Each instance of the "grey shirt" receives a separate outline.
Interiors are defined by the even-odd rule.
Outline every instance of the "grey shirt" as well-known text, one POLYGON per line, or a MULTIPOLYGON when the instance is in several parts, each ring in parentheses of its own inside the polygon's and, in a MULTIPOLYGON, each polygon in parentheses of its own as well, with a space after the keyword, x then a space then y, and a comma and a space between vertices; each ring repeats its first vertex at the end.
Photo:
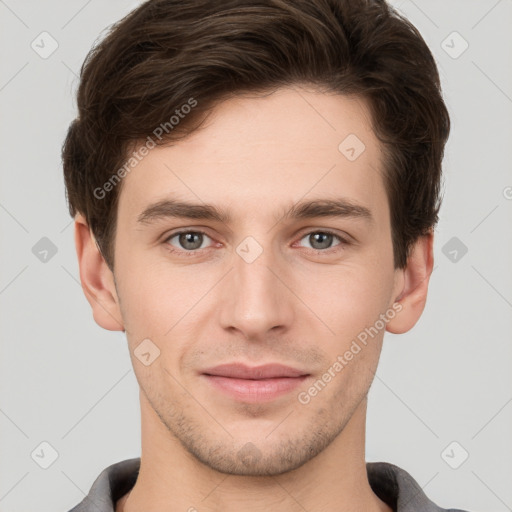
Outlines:
MULTIPOLYGON (((419 485, 409 473, 399 467, 389 463, 381 462, 370 462, 366 464, 369 483, 374 493, 392 508, 394 512, 468 512, 458 509, 442 509, 429 500, 419 485)), ((103 470, 94 482, 87 496, 69 512, 115 512, 115 504, 120 498, 131 490, 136 481, 140 465, 140 458, 133 458, 113 464, 103 470)))

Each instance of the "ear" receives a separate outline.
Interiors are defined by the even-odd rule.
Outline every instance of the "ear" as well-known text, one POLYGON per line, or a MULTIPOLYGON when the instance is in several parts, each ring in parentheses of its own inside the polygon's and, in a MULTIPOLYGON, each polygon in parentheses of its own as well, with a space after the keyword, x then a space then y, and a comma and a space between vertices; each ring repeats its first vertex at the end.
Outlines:
POLYGON ((99 326, 112 331, 124 331, 124 328, 112 271, 109 268, 100 252, 93 234, 82 215, 78 214, 75 219, 75 243, 80 272, 80 279, 84 293, 92 309, 94 319, 99 326))
POLYGON ((386 330, 395 334, 401 334, 410 330, 418 321, 424 309, 426 303, 429 280, 433 267, 433 232, 431 231, 426 235, 420 236, 412 248, 405 268, 397 270, 396 279, 397 286, 394 291, 395 295, 399 289, 399 293, 394 302, 400 304, 402 308, 395 317, 389 320, 386 326, 386 330))

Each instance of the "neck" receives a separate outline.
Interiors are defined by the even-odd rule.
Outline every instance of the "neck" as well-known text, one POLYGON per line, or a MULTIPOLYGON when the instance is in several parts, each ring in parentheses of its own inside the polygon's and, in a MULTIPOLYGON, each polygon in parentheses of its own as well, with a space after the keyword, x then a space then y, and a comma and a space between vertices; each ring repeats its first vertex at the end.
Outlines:
POLYGON ((117 502, 116 512, 134 512, 140 510, 147 512, 175 512, 179 511, 196 512, 232 512, 242 510, 246 512, 267 512, 271 510, 341 512, 391 512, 391 508, 379 499, 373 492, 368 481, 364 456, 366 410, 366 399, 362 401, 343 430, 327 448, 297 469, 275 476, 246 476, 223 474, 209 467, 191 455, 165 427, 141 394, 142 426, 142 450, 140 470, 136 483, 132 490, 117 502))

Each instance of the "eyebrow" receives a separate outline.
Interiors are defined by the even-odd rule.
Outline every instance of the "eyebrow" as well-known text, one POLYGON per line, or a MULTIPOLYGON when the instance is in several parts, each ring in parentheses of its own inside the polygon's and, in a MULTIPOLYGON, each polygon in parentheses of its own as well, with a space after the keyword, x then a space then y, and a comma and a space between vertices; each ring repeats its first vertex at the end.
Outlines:
MULTIPOLYGON (((198 204, 172 199, 166 199, 149 205, 137 218, 137 223, 148 224, 169 218, 180 218, 215 221, 228 224, 232 221, 232 216, 228 210, 207 204, 198 204)), ((308 201, 303 201, 293 205, 286 213, 275 218, 276 222, 294 219, 298 220, 322 217, 332 217, 362 219, 369 223, 373 223, 374 219, 369 208, 344 198, 336 199, 319 199, 308 201)))

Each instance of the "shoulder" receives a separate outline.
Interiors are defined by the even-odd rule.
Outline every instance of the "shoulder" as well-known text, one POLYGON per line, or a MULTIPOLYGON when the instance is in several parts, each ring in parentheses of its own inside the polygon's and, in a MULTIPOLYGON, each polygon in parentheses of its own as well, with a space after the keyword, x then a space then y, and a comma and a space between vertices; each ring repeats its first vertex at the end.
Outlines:
POLYGON ((117 462, 104 469, 97 477, 94 481, 88 493, 82 501, 68 512, 115 512, 115 503, 133 487, 137 478, 140 465, 140 457, 117 462))
POLYGON ((366 462, 369 483, 375 493, 379 498, 387 503, 397 512, 470 512, 459 509, 443 509, 430 500, 420 486, 408 472, 398 466, 384 462, 366 462))

